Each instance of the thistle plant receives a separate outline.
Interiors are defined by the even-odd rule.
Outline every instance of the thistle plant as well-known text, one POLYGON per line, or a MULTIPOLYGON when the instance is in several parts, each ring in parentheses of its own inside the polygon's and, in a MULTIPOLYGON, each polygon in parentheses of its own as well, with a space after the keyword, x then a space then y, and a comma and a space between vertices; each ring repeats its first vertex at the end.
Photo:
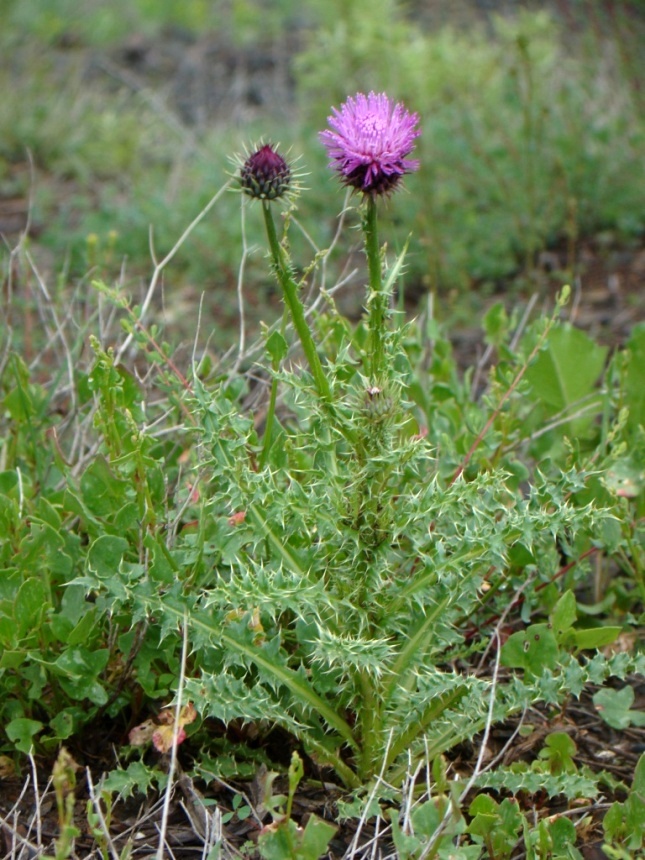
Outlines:
MULTIPOLYGON (((173 540, 163 546, 160 534, 140 536, 132 548, 119 532, 93 544, 82 585, 101 594, 101 604, 115 618, 127 603, 137 607, 132 616, 148 625, 146 639, 171 654, 182 647, 178 626, 187 631, 190 650, 182 701, 191 703, 201 717, 252 722, 261 730, 277 725, 297 736, 311 759, 332 769, 345 785, 356 789, 381 773, 396 783, 419 757, 433 758, 539 698, 554 702, 613 671, 612 657, 581 661, 578 651, 611 641, 617 628, 577 636, 571 590, 587 571, 573 561, 606 534, 619 546, 614 515, 598 505, 576 501, 587 491, 588 472, 570 462, 552 479, 539 472, 522 489, 512 473, 474 452, 519 384, 561 308, 542 328, 533 351, 518 359, 490 389, 499 399, 473 442, 443 434, 441 445, 461 467, 445 475, 435 443, 441 432, 423 433, 412 403, 414 330, 390 312, 391 296, 405 256, 389 261, 378 239, 378 208, 419 165, 410 157, 418 131, 418 117, 383 94, 357 95, 333 113, 321 137, 340 182, 356 190, 367 261, 366 326, 339 322, 335 310, 308 321, 288 247, 289 216, 280 237, 273 209, 284 202, 293 206, 297 180, 293 167, 274 144, 258 145, 238 166, 238 188, 262 207, 271 264, 309 373, 283 361, 288 349, 285 326, 267 336, 272 386, 266 421, 258 426, 239 402, 245 381, 230 378, 213 386, 195 373, 183 397, 197 435, 199 491, 188 496, 172 520, 173 540), (528 623, 532 604, 526 593, 531 584, 551 585, 548 620, 530 627, 501 647, 501 633, 490 619, 524 596, 528 623), (497 672, 488 676, 476 669, 476 655, 491 647, 498 649, 497 672), (499 666, 517 670, 502 681, 499 666), (561 596, 554 584, 562 579, 567 584, 561 596), (572 560, 562 570, 562 553, 572 560)), ((149 666, 151 645, 146 657, 132 656, 134 668, 149 666)), ((144 488, 151 469, 138 469, 138 481, 144 488)), ((620 654, 613 661, 624 674, 628 664, 620 654)), ((120 450, 112 468, 127 468, 120 450)), ((428 408, 430 420, 439 415, 438 402, 428 408)))
MULTIPOLYGON (((406 394, 412 368, 404 346, 405 333, 389 313, 391 291, 403 263, 402 255, 387 269, 377 230, 378 207, 419 164, 408 158, 418 135, 418 117, 383 94, 359 94, 334 112, 321 136, 340 181, 358 192, 369 277, 366 297, 368 341, 344 329, 323 362, 315 325, 307 322, 285 239, 278 238, 271 206, 290 193, 291 168, 275 147, 263 144, 240 167, 239 186, 262 205, 272 266, 312 376, 274 367, 274 381, 293 410, 268 451, 227 387, 213 392, 195 379, 193 408, 201 426, 205 468, 210 472, 195 550, 199 563, 191 576, 189 623, 200 672, 187 683, 187 692, 202 715, 280 725, 299 737, 310 757, 333 768, 345 785, 357 787, 384 769, 389 778, 399 779, 413 756, 435 756, 539 696, 543 684, 555 695, 566 685, 553 664, 504 686, 467 670, 468 656, 490 643, 465 628, 480 610, 485 591, 503 592, 512 581, 511 552, 520 544, 532 561, 535 577, 555 576, 560 562, 555 540, 564 534, 568 543, 599 528, 607 515, 591 507, 576 508, 566 502, 586 481, 577 471, 564 472, 554 484, 541 479, 525 494, 517 493, 501 471, 483 470, 468 481, 441 482, 429 445, 415 429, 406 394), (253 451, 263 450, 260 468, 253 451)), ((179 582, 155 612, 184 614, 187 596, 179 582)))

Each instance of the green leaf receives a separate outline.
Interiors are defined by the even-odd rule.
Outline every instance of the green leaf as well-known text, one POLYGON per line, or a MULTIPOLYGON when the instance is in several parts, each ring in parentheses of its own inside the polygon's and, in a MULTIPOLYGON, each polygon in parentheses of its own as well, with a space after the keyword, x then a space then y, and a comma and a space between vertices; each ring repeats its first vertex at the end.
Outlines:
POLYGON ((490 797, 486 795, 478 795, 470 806, 469 812, 473 817, 466 831, 484 839, 494 852, 494 856, 500 860, 509 856, 517 842, 519 832, 522 826, 523 817, 519 810, 517 801, 507 798, 499 805, 490 797))
POLYGON ((574 760, 577 749, 575 742, 565 732, 553 732, 547 736, 545 743, 545 747, 540 753, 540 758, 548 761, 550 774, 557 775, 564 773, 575 773, 577 770, 574 760))
MULTIPOLYGON (((477 812, 474 816, 468 828, 468 832, 477 836, 486 837, 499 827, 499 817, 496 811, 492 813, 477 812)), ((474 811, 470 810, 471 814, 474 811)))
POLYGON ((603 720, 614 729, 624 730, 631 725, 640 726, 645 726, 645 713, 631 709, 635 697, 633 688, 628 685, 620 690, 615 690, 611 688, 603 688, 594 695, 593 700, 596 709, 603 720))
POLYGON ((105 516, 118 511, 126 501, 131 488, 127 482, 116 477, 106 459, 98 455, 81 476, 80 485, 81 494, 84 506, 95 516, 105 516))
POLYGON ((7 495, 11 493, 19 484, 18 474, 14 471, 2 471, 0 474, 0 493, 7 495))
POLYGON ((625 404, 629 410, 628 419, 628 427, 632 432, 636 432, 640 426, 645 426, 645 323, 641 323, 634 327, 626 346, 627 352, 630 358, 624 381, 625 404))
POLYGON ((23 664, 25 659, 25 655, 24 651, 16 651, 4 650, 0 658, 0 669, 15 669, 20 668, 23 664))
POLYGON ((80 679, 89 675, 95 677, 105 669, 109 658, 109 649, 101 649, 94 651, 81 647, 66 649, 58 658, 54 664, 63 672, 71 677, 79 678, 80 679))
POLYGON ((391 822, 392 837, 398 860, 409 860, 419 854, 423 846, 421 842, 416 836, 409 834, 404 834, 397 819, 393 818, 391 822))
POLYGON ((618 637, 622 631, 621 627, 608 627, 603 627, 584 629, 574 631, 574 639, 576 648, 580 650, 597 649, 613 643, 618 637))
POLYGON ((559 649, 553 633, 548 624, 537 624, 511 635, 502 648, 501 657, 501 664, 513 668, 521 668, 538 678, 544 668, 553 669, 558 665, 559 649))
POLYGON ((32 577, 24 581, 16 597, 14 607, 14 616, 18 629, 18 635, 22 636, 29 630, 40 625, 40 618, 49 605, 49 591, 41 579, 32 577))
POLYGON ((410 239, 408 237, 400 253, 392 267, 387 271, 385 280, 382 288, 384 293, 388 295, 392 292, 395 284, 402 270, 407 252, 410 239))
POLYGON ((149 768, 143 762, 135 761, 130 763, 126 770, 118 769, 110 772, 102 784, 102 789, 109 792, 117 792, 121 798, 128 798, 136 791, 146 795, 151 786, 164 782, 165 778, 162 774, 149 768))
POLYGON ((632 785, 632 791, 643 797, 643 802, 645 805, 645 753, 639 759, 635 770, 634 779, 632 785))
POLYGON ((94 706, 101 706, 108 700, 107 692, 101 683, 97 680, 98 676, 106 667, 109 657, 109 649, 100 649, 93 651, 79 646, 74 648, 68 648, 57 658, 52 667, 59 675, 59 683, 69 697, 76 700, 88 699, 94 706))
POLYGON ((176 568, 174 567, 168 550, 160 542, 156 537, 151 534, 147 534, 144 539, 144 545, 151 550, 152 558, 148 568, 148 574, 153 581, 167 584, 171 584, 175 579, 176 568))
POLYGON ((575 855, 567 854, 568 850, 577 842, 577 834, 575 826, 571 820, 564 816, 559 816, 547 821, 547 828, 552 840, 554 856, 571 857, 575 857, 580 856, 577 851, 575 855))
POLYGON ((421 837, 429 838, 433 836, 442 820, 445 809, 443 801, 441 803, 442 809, 438 805, 439 801, 429 800, 423 803, 412 812, 411 819, 414 831, 417 834, 421 837))
POLYGON ((603 820, 603 828, 606 838, 610 840, 616 852, 607 856, 630 860, 636 856, 621 850, 619 846, 623 846, 631 851, 645 847, 645 756, 641 756, 637 765, 634 780, 629 795, 623 803, 617 802, 613 804, 607 812, 603 820))
POLYGON ((61 740, 69 738, 77 729, 82 723, 85 712, 75 707, 70 707, 62 710, 50 721, 49 725, 56 739, 61 740))
POLYGON ((555 605, 551 614, 551 623, 554 634, 558 643, 560 643, 565 639, 566 635, 575 622, 577 617, 577 606, 575 596, 571 590, 567 590, 562 596, 555 605))
POLYGON ((603 819, 603 829, 606 837, 612 841, 616 841, 621 837, 624 832, 625 824, 625 815, 624 804, 619 802, 615 802, 610 807, 603 819))
POLYGON ((645 799, 633 789, 624 804, 626 814, 625 818, 626 830, 626 843, 628 848, 633 850, 643 848, 645 841, 645 799))
POLYGON ((8 723, 5 728, 6 733, 8 737, 15 745, 18 750, 28 754, 34 746, 34 738, 44 727, 42 723, 35 720, 24 718, 16 718, 8 723))
MULTIPOLYGON (((6 650, 5 654, 19 646, 15 622, 13 618, 7 615, 0 615, 0 642, 6 650)), ((10 607, 4 611, 10 613, 10 607)))
POLYGON ((487 344, 495 346, 499 346, 505 342, 508 333, 509 321, 505 306, 503 302, 495 302, 485 314, 482 321, 485 334, 485 339, 487 344))
MULTIPOLYGON (((230 652, 240 654, 254 663, 263 672, 275 682, 284 685, 297 700, 310 708, 344 739, 352 748, 357 749, 357 743, 352 729, 342 716, 322 697, 317 693, 309 682, 300 674, 265 655, 261 649, 228 632, 223 631, 220 625, 214 624, 207 616, 193 612, 189 618, 190 626, 214 635, 230 652)), ((334 761, 334 766, 341 777, 352 787, 358 787, 356 775, 338 759, 334 761)), ((167 604, 160 611, 171 612, 181 619, 185 619, 185 612, 167 604)), ((307 738, 308 742, 315 740, 307 738)))
POLYGON ((98 537, 90 547, 88 554, 88 568, 100 578, 113 577, 118 571, 123 557, 129 546, 128 541, 121 537, 105 534, 98 537))
POLYGON ((262 832, 258 839, 258 849, 261 856, 266 860, 297 860, 298 855, 295 849, 296 833, 297 828, 295 822, 290 820, 277 825, 271 825, 262 832))
POLYGON ((288 351, 288 345, 286 340, 282 334, 276 330, 269 336, 266 342, 266 350, 275 365, 284 359, 288 351))
POLYGON ((300 848, 298 855, 304 860, 317 860, 325 854, 329 843, 335 834, 338 828, 329 822, 323 820, 312 814, 308 820, 302 835, 300 848))
MULTIPOLYGON (((544 401, 552 413, 568 409, 592 392, 594 386, 604 367, 607 352, 607 348, 599 346, 585 332, 566 324, 552 330, 546 346, 527 370, 526 376, 538 398, 544 401)), ((586 416, 569 423, 570 430, 580 432, 592 421, 591 417, 586 416)))
POLYGON ((94 637, 91 634, 96 630, 97 620, 97 613, 94 607, 90 607, 84 616, 80 620, 76 626, 71 630, 66 639, 66 643, 71 646, 75 646, 92 641, 94 637))
POLYGON ((637 457, 630 456, 618 459, 614 461, 603 477, 604 483, 610 491, 621 497, 628 498, 636 498, 643 490, 645 486, 645 474, 642 464, 637 457))

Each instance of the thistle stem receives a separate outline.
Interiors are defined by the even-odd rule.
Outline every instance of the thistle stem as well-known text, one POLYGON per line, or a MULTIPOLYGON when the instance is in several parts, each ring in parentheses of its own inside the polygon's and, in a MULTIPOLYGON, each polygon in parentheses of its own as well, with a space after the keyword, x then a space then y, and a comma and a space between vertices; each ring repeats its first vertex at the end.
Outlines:
MULTIPOLYGON (((275 417, 278 389, 278 380, 276 375, 280 366, 280 359, 276 357, 272 362, 273 377, 271 383, 270 398, 265 423, 265 429, 262 450, 260 457, 260 463, 261 467, 265 466, 267 461, 268 455, 273 439, 273 425, 275 417)), ((283 315, 281 329, 281 334, 284 335, 286 324, 286 309, 283 315)))
POLYGON ((381 739, 379 735, 380 719, 380 710, 379 703, 375 695, 375 689, 373 681, 365 671, 360 674, 361 698, 361 727, 362 755, 360 765, 360 772, 365 777, 372 773, 376 764, 375 760, 381 739))
POLYGON ((281 286, 286 304, 288 308, 310 369, 313 376, 316 389, 321 399, 329 403, 332 399, 330 386, 323 370, 312 335, 306 320, 303 307, 298 295, 298 288, 289 270, 289 264, 287 256, 278 239, 269 201, 263 201, 263 211, 268 240, 276 274, 281 286))
POLYGON ((378 237, 377 220, 377 204, 374 195, 366 195, 367 206, 363 221, 363 227, 366 255, 368 264, 369 282, 370 293, 368 298, 369 320, 369 327, 371 338, 370 370, 373 381, 377 384, 382 379, 384 360, 384 345, 385 323, 389 297, 383 289, 381 256, 378 237))

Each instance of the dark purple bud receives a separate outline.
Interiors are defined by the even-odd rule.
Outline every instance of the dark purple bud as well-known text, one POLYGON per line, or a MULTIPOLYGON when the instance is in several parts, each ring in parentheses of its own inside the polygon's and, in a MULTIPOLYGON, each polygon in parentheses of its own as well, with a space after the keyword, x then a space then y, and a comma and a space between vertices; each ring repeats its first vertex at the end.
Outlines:
POLYGON ((263 200, 272 200, 282 197, 288 190, 292 176, 290 167, 284 159, 271 144, 265 144, 247 158, 240 170, 240 182, 242 190, 251 197, 263 200))

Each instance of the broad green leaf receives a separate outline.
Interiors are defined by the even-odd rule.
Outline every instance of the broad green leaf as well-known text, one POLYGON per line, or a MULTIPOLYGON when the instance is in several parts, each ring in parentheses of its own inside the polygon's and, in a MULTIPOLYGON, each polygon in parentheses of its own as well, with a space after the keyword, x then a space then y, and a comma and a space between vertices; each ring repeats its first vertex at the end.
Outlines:
POLYGON ((37 516, 49 525, 56 530, 60 530, 62 523, 60 514, 57 508, 52 505, 45 496, 40 496, 37 501, 37 508, 36 510, 37 516))
POLYGON ((622 631, 621 627, 608 627, 603 627, 584 629, 574 631, 574 639, 576 647, 581 650, 593 649, 597 649, 613 643, 618 637, 622 631))
POLYGON ((594 695, 593 700, 596 709, 603 720, 613 728, 623 730, 632 725, 645 726, 645 713, 631 709, 634 701, 634 691, 631 686, 627 685, 619 691, 611 688, 603 688, 594 695))
POLYGON ((557 641, 560 643, 565 639, 566 635, 575 622, 577 617, 577 606, 575 596, 570 589, 562 595, 551 612, 551 622, 553 631, 557 641))
POLYGON ((70 707, 62 710, 50 721, 49 725, 54 734, 57 739, 62 740, 69 738, 76 730, 82 724, 84 713, 85 712, 76 707, 70 707))
POLYGON ((645 805, 645 753, 639 759, 636 767, 632 786, 632 790, 638 794, 643 798, 643 802, 645 805))
POLYGON ((577 838, 577 834, 575 826, 571 820, 563 815, 559 817, 555 817, 547 822, 547 827, 553 843, 553 851, 567 857, 566 851, 575 844, 577 838))
POLYGON ((118 511, 123 506, 132 490, 127 482, 116 477, 106 459, 98 455, 81 476, 80 485, 81 494, 84 505, 95 516, 105 516, 118 511))
POLYGON ((610 807, 603 819, 603 828, 606 838, 612 840, 617 840, 622 837, 625 827, 625 813, 624 804, 619 802, 614 802, 610 807))
POLYGON ((438 808, 437 803, 433 800, 428 800, 423 803, 416 809, 412 812, 411 819, 415 833, 422 837, 430 837, 434 834, 442 819, 445 810, 438 808))
POLYGON ((1 614, 2 607, 0 607, 0 643, 4 648, 8 650, 19 647, 16 625, 14 619, 5 614, 1 614))
POLYGON ((16 597, 14 608, 14 616, 18 629, 18 635, 22 636, 34 626, 39 626, 39 618, 49 605, 49 591, 41 579, 32 577, 24 581, 16 597))
POLYGON ((265 860, 299 860, 300 856, 296 849, 297 831, 296 823, 290 820, 277 825, 269 825, 258 838, 258 849, 261 856, 265 860))
MULTIPOLYGON (((553 414, 569 408, 591 393, 603 369, 608 348, 599 346, 584 332, 566 323, 551 332, 547 344, 527 370, 526 377, 531 384, 534 392, 549 408, 553 414)), ((590 423, 591 417, 585 417, 570 422, 569 429, 581 432, 590 423)))
POLYGON ((111 577, 117 573, 121 564, 123 557, 129 546, 128 541, 123 538, 117 536, 104 534, 97 538, 90 547, 88 554, 88 568, 100 578, 111 577))
POLYGON ((93 641, 96 635, 92 636, 92 633, 96 630, 97 620, 97 615, 95 607, 89 607, 87 612, 80 620, 76 626, 71 630, 67 637, 66 642, 69 646, 74 646, 93 641))
POLYGON ((0 493, 7 495, 17 488, 19 483, 18 474, 12 470, 10 471, 6 471, 0 472, 0 493))
MULTIPOLYGON (((468 832, 477 836, 486 837, 500 827, 499 815, 496 811, 488 813, 477 812, 474 816, 468 827, 468 832)), ((469 811, 472 815, 472 810, 469 811)))
POLYGON ((403 833, 397 819, 393 818, 391 822, 392 837, 397 854, 398 860, 411 860, 411 858, 418 856, 423 846, 419 839, 413 835, 403 833))
POLYGON ((603 476, 604 482, 608 489, 618 496, 626 498, 636 498, 643 490, 645 486, 645 469, 637 457, 633 455, 616 460, 603 476))
POLYGON ((54 663, 61 670, 71 676, 81 677, 88 674, 97 675, 105 669, 109 656, 109 649, 101 649, 94 651, 81 647, 66 649, 54 663))
POLYGON ((553 732, 547 736, 545 743, 545 747, 540 753, 540 758, 548 760, 550 773, 554 775, 558 775, 564 773, 575 773, 577 769, 574 760, 577 749, 575 742, 565 732, 553 732))
POLYGON ((8 737, 15 745, 18 750, 28 754, 34 745, 34 737, 41 732, 44 727, 42 723, 38 721, 26 718, 16 718, 8 723, 4 728, 8 737))
POLYGON ((482 321, 485 334, 485 339, 487 344, 499 347, 506 339, 509 327, 509 319, 503 302, 495 302, 485 314, 482 321))
POLYGON ((299 855, 305 860, 317 860, 325 854, 329 843, 335 834, 338 828, 334 825, 312 814, 307 822, 302 837, 299 855))
POLYGON ((0 657, 0 669, 18 669, 24 664, 25 658, 25 653, 22 651, 15 651, 5 650, 0 657))
POLYGON ((276 330, 268 338, 266 342, 266 349, 268 354, 274 363, 280 362, 286 355, 288 351, 288 345, 286 340, 282 334, 276 330))
POLYGON ((147 534, 144 540, 144 545, 151 551, 152 555, 151 562, 148 567, 148 573, 152 581, 169 584, 175 580, 175 571, 169 551, 163 547, 157 538, 151 534, 147 534))
POLYGON ((499 826, 491 835, 491 844, 496 858, 510 857, 517 842, 523 821, 523 817, 517 801, 513 798, 505 798, 500 805, 499 812, 499 826))
POLYGON ((557 666, 559 654, 558 645, 551 629, 547 624, 537 624, 511 635, 502 648, 501 661, 503 665, 513 668, 522 668, 536 676, 540 676, 544 668, 553 669, 557 666))
POLYGON ((627 343, 626 348, 630 359, 626 374, 624 388, 626 397, 625 404, 629 408, 628 427, 635 432, 641 425, 645 426, 645 323, 641 323, 635 326, 627 343))

